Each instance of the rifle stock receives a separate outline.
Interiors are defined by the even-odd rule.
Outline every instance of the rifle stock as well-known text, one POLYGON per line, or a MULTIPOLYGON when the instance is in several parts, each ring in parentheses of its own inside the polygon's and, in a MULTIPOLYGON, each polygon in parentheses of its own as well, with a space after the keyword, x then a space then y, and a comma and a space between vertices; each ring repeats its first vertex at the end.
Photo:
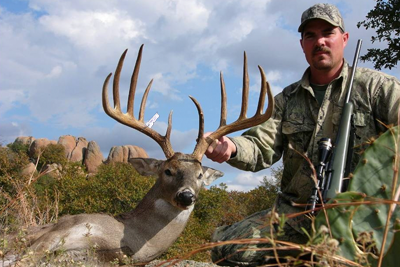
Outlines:
POLYGON ((329 177, 326 184, 328 189, 326 193, 323 194, 324 199, 329 199, 335 197, 338 192, 342 191, 343 176, 346 166, 347 157, 349 146, 349 139, 351 127, 351 119, 353 112, 353 105, 350 101, 344 105, 342 112, 341 120, 339 126, 340 126, 334 148, 332 158, 328 166, 328 172, 332 172, 331 177, 329 177))

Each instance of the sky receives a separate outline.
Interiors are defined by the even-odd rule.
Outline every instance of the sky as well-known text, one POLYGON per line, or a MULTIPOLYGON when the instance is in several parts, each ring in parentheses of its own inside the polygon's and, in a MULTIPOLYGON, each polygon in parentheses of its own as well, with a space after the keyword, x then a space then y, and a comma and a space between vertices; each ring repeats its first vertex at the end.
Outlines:
MULTIPOLYGON (((188 95, 195 97, 204 111, 205 131, 214 131, 218 127, 220 115, 220 89, 219 72, 223 73, 227 91, 228 123, 236 120, 240 111, 242 83, 243 53, 247 53, 250 82, 250 92, 248 116, 252 116, 256 108, 260 86, 260 75, 257 66, 262 66, 275 95, 282 91, 284 87, 300 79, 307 66, 299 41, 300 35, 297 30, 302 12, 319 1, 305 0, 220 0, 19 0, 0 0, 0 144, 5 145, 12 142, 19 136, 30 136, 55 140, 64 135, 84 137, 89 141, 96 141, 106 158, 112 146, 127 145, 136 145, 145 149, 151 158, 165 159, 164 154, 155 141, 135 130, 120 124, 105 114, 101 102, 102 86, 107 75, 114 72, 123 50, 128 49, 120 81, 121 104, 125 112, 130 79, 139 47, 144 44, 143 54, 135 104, 136 117, 143 92, 150 80, 154 80, 146 105, 145 122, 157 112, 160 116, 152 127, 161 134, 165 134, 169 111, 173 111, 171 142, 174 150, 192 154, 198 131, 198 112, 188 95)), ((364 39, 361 54, 365 54, 368 48, 380 48, 383 44, 370 42, 374 31, 356 27, 358 21, 362 21, 375 4, 374 0, 325 1, 340 8, 350 39, 345 52, 346 61, 352 63, 357 40, 364 39)), ((271 173, 269 169, 254 173, 237 170, 225 163, 219 164, 204 158, 202 164, 223 171, 226 175, 212 184, 226 183, 230 190, 250 190, 258 186, 264 177, 270 178, 271 173)), ((400 78, 397 68, 383 71, 400 78)), ((372 62, 359 62, 359 66, 372 68, 372 62)), ((229 134, 236 137, 243 131, 229 134)))

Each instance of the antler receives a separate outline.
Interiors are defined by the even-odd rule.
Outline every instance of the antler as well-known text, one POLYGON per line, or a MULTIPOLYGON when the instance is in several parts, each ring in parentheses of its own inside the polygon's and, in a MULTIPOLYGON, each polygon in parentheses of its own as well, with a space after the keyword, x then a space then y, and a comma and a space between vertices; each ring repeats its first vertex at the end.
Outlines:
POLYGON ((238 119, 234 122, 227 125, 226 120, 227 115, 226 108, 226 91, 222 73, 220 74, 221 92, 221 110, 220 125, 218 129, 205 138, 203 137, 204 131, 204 116, 200 104, 192 97, 190 97, 197 107, 199 115, 199 132, 196 146, 192 155, 200 161, 208 147, 210 145, 217 139, 230 133, 238 131, 263 123, 271 117, 274 107, 274 100, 270 86, 266 79, 265 74, 262 67, 258 66, 261 76, 261 88, 257 110, 254 116, 250 118, 247 118, 248 99, 249 89, 249 80, 247 66, 247 57, 245 52, 244 54, 243 83, 242 102, 241 111, 238 119), (263 115, 263 109, 265 101, 265 95, 268 94, 268 107, 263 115))
POLYGON ((120 105, 119 90, 119 84, 120 74, 127 51, 127 48, 122 55, 116 69, 113 84, 114 108, 110 106, 108 98, 108 83, 112 73, 109 74, 105 80, 103 87, 102 97, 103 107, 106 113, 111 117, 121 123, 137 130, 145 134, 154 140, 159 144, 167 158, 172 157, 174 153, 170 141, 170 136, 172 124, 172 110, 169 115, 167 131, 164 137, 149 127, 144 122, 144 110, 147 99, 153 80, 150 81, 146 89, 141 102, 138 121, 134 116, 134 100, 140 66, 143 46, 142 44, 139 50, 137 59, 132 76, 131 81, 126 113, 122 113, 120 105))

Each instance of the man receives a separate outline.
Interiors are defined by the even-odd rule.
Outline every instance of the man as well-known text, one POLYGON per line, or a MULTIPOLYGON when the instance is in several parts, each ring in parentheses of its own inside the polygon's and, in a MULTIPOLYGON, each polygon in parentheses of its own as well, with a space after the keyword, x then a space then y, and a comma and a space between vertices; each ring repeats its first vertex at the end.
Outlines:
MULTIPOLYGON (((211 145, 205 155, 211 159, 221 163, 226 162, 237 168, 255 172, 269 167, 282 158, 284 168, 281 184, 281 192, 276 199, 274 210, 280 214, 292 214, 304 211, 304 207, 294 206, 293 203, 306 204, 312 189, 315 185, 309 160, 315 165, 318 163, 318 141, 325 136, 334 140, 337 134, 351 68, 342 56, 350 35, 345 30, 343 19, 335 6, 327 4, 317 4, 304 11, 298 31, 302 34, 300 43, 309 66, 301 80, 290 85, 275 97, 275 111, 268 121, 245 132, 242 136, 233 138, 221 137, 214 148, 211 145)), ((352 164, 352 170, 360 159, 360 153, 365 146, 367 140, 386 130, 384 124, 397 124, 397 117, 400 95, 400 83, 396 78, 370 69, 358 68, 355 74, 351 99, 354 105, 353 117, 355 128, 355 146, 352 164)), ((263 237, 272 232, 267 219, 270 209, 253 215, 243 221, 232 225, 219 228, 212 238, 216 241, 263 237)), ((245 251, 237 251, 244 246, 236 245, 227 245, 214 248, 212 252, 213 261, 223 260, 220 265, 240 265, 253 266, 263 263, 265 256, 272 255, 272 251, 257 251, 253 249, 269 245, 253 245, 245 251)), ((305 216, 296 216, 287 220, 283 227, 284 234, 278 239, 298 243, 304 243, 309 241, 302 228, 310 230, 310 219, 305 216)), ((276 223, 272 228, 277 231, 276 223)))

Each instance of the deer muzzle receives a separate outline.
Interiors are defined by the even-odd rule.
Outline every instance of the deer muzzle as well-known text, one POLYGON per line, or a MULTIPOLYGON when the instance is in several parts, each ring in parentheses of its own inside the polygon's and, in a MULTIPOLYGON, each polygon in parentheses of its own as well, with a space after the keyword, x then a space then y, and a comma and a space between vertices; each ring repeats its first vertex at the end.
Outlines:
POLYGON ((186 209, 187 207, 192 205, 194 204, 196 200, 196 196, 189 190, 185 190, 178 192, 176 196, 176 200, 179 206, 186 209))

